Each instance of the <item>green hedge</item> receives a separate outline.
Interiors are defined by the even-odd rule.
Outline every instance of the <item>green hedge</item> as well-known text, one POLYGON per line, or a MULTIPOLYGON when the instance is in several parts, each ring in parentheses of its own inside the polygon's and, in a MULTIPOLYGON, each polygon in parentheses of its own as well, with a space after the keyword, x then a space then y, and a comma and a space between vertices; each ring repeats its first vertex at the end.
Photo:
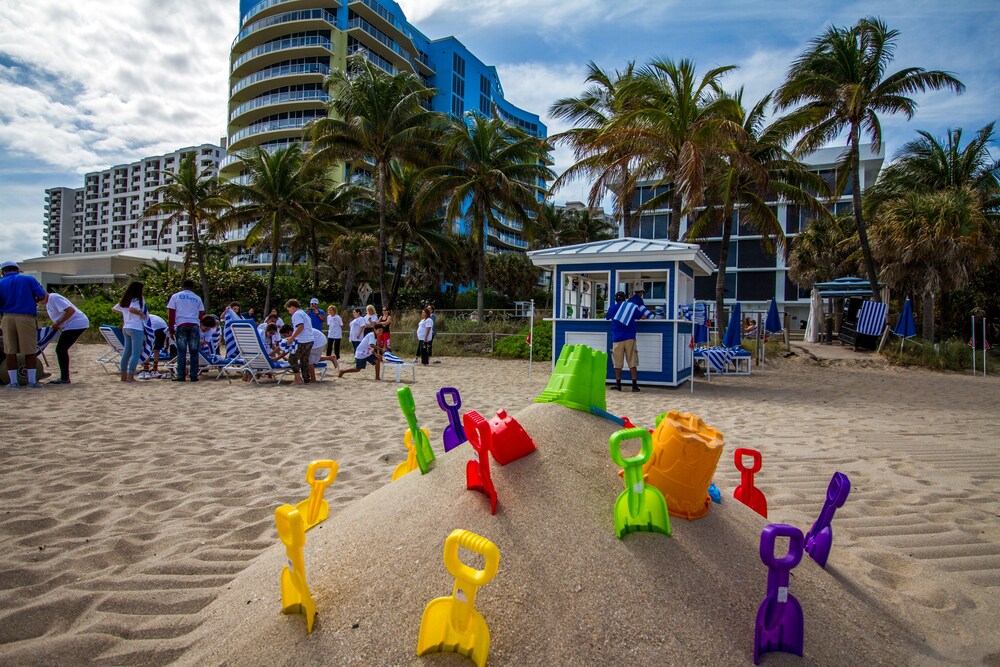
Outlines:
MULTIPOLYGON (((973 364, 972 358, 973 350, 966 342, 959 339, 950 339, 941 342, 936 352, 933 345, 921 339, 911 339, 906 342, 900 354, 898 337, 891 337, 881 355, 896 365, 915 366, 942 371, 970 372, 973 364)), ((997 373, 999 369, 996 354, 992 350, 987 352, 988 373, 997 373)), ((982 350, 976 350, 976 362, 977 372, 982 373, 982 350)))
MULTIPOLYGON (((529 327, 525 326, 513 336, 506 337, 497 342, 494 351, 495 356, 506 358, 529 359, 529 346, 526 341, 529 331, 529 327)), ((552 322, 542 322, 535 325, 532 339, 534 344, 533 359, 538 360, 552 360, 552 322)))

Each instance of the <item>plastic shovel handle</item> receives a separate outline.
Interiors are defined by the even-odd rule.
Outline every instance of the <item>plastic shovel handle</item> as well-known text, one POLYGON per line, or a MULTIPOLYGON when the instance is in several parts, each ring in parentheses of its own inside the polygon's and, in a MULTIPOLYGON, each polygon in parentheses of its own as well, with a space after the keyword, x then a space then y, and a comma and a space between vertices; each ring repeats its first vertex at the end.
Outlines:
POLYGON ((787 524, 768 524, 762 531, 759 550, 762 562, 770 569, 783 570, 790 570, 798 565, 803 555, 804 540, 803 533, 797 527, 787 524), (776 558, 774 554, 775 543, 778 537, 785 537, 789 538, 788 552, 781 558, 776 558))
POLYGON ((455 387, 442 387, 437 393, 437 401, 441 409, 447 412, 452 409, 457 411, 461 406, 461 400, 459 392, 455 387), (453 404, 447 401, 448 396, 454 400, 453 404))
POLYGON ((646 463, 652 456, 652 436, 646 429, 638 428, 620 430, 611 435, 609 442, 611 460, 617 465, 626 469, 632 466, 640 466, 646 463), (638 438, 641 442, 641 452, 635 456, 625 459, 621 453, 621 443, 638 438))
POLYGON ((446 538, 444 553, 444 562, 448 571, 458 580, 465 581, 478 587, 486 584, 493 579, 498 570, 500 554, 497 546, 488 539, 466 530, 456 529, 446 538), (462 563, 459 557, 458 551, 460 547, 481 555, 485 558, 485 565, 482 570, 478 570, 462 563))
POLYGON ((339 470, 339 464, 333 460, 318 460, 310 463, 307 468, 306 479, 307 483, 311 488, 320 485, 320 488, 324 488, 330 484, 335 480, 339 470), (317 480, 316 475, 317 470, 327 470, 328 472, 325 478, 317 480))
POLYGON ((754 474, 760 471, 762 464, 762 456, 760 452, 756 450, 747 448, 737 448, 734 453, 734 462, 737 469, 742 473, 749 473, 754 474), (750 456, 753 461, 751 467, 746 467, 743 462, 745 456, 750 456))
POLYGON ((305 533, 303 520, 301 515, 295 507, 291 505, 286 504, 277 508, 275 512, 276 528, 282 543, 288 548, 301 548, 305 543, 305 533))
POLYGON ((397 398, 402 411, 411 430, 415 433, 419 431, 415 413, 416 411, 415 404, 411 390, 407 385, 397 390, 397 398))

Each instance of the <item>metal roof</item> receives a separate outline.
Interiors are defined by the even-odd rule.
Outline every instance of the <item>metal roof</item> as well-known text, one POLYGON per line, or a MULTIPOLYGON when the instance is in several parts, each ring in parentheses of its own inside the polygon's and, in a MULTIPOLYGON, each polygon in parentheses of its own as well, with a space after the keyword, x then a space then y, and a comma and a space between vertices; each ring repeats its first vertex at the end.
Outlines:
POLYGON ((868 280, 856 277, 844 277, 831 281, 813 284, 821 296, 828 297, 871 296, 872 292, 870 283, 868 280))
POLYGON ((603 264, 611 262, 634 261, 680 261, 691 265, 698 275, 711 275, 716 269, 715 265, 701 249, 699 245, 662 240, 656 240, 627 237, 561 247, 530 251, 526 254, 536 266, 551 266, 561 264, 603 264))

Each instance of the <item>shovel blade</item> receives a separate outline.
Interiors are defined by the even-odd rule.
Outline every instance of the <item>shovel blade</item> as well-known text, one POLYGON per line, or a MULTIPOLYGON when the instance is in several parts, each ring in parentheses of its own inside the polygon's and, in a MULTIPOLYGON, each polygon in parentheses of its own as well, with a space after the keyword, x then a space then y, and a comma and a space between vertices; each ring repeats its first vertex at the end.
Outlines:
POLYGON ((282 613, 287 615, 300 614, 306 616, 307 630, 308 634, 312 631, 316 612, 314 600, 308 593, 303 596, 299 587, 294 580, 294 576, 289 568, 285 567, 282 572, 281 579, 282 613))
POLYGON ((450 451, 463 443, 465 439, 459 439, 459 435, 454 427, 449 424, 443 431, 443 443, 445 452, 450 451))
POLYGON ((451 623, 453 598, 445 597, 433 600, 425 607, 419 631, 417 650, 418 656, 436 652, 453 652, 468 657, 479 667, 484 667, 488 656, 490 639, 488 626, 482 616, 477 611, 472 610, 468 628, 462 631, 455 629, 451 623))
POLYGON ((819 531, 815 534, 810 533, 806 535, 805 546, 805 550, 816 563, 822 567, 826 567, 832 544, 832 528, 828 526, 819 531))
POLYGON ((760 655, 769 652, 787 652, 801 657, 803 653, 804 627, 803 613, 800 604, 796 598, 789 594, 785 602, 779 602, 776 597, 769 595, 763 601, 758 611, 755 626, 754 663, 758 665, 760 655))
POLYGON ((767 517, 767 505, 766 498, 761 490, 753 486, 748 488, 741 485, 734 490, 734 498, 765 518, 767 517))
POLYGON ((638 515, 634 515, 630 512, 628 500, 628 491, 622 492, 616 501, 614 511, 616 536, 620 539, 625 535, 635 532, 654 532, 670 536, 671 532, 668 512, 665 500, 661 493, 653 487, 647 486, 643 491, 638 515))

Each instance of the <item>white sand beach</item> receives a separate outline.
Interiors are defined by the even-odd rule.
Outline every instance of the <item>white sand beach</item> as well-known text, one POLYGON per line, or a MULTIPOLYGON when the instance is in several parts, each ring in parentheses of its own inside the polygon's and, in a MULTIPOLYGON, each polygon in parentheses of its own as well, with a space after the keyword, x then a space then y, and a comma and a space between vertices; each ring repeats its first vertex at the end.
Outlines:
MULTIPOLYGON (((766 570, 756 554, 760 528, 767 522, 786 522, 807 530, 819 511, 831 475, 838 470, 851 477, 852 493, 833 521, 834 545, 826 571, 804 558, 790 584, 805 609, 805 664, 1000 664, 1000 418, 1000 379, 892 368, 832 367, 801 359, 780 360, 763 373, 697 383, 696 391, 646 388, 640 394, 608 392, 608 410, 647 427, 665 410, 693 411, 726 435, 716 480, 725 500, 699 522, 673 518, 674 537, 642 534, 615 540, 611 509, 622 486, 606 450, 611 423, 555 406, 531 406, 548 378, 549 363, 536 363, 529 383, 526 362, 451 357, 418 371, 413 390, 421 426, 428 428, 439 460, 434 471, 387 486, 394 467, 405 458, 403 421, 391 382, 376 383, 370 371, 306 388, 209 381, 183 385, 154 380, 127 386, 95 365, 100 346, 77 345, 72 386, 4 392, 0 540, 0 664, 462 664, 464 659, 415 658, 415 644, 423 604, 450 591, 451 581, 440 560, 445 536, 453 528, 467 528, 494 540, 501 549, 500 571, 477 602, 493 633, 490 664, 597 664, 655 658, 686 664, 752 664, 753 617, 765 591, 766 570), (468 445, 443 455, 440 435, 447 422, 433 395, 442 385, 460 388, 464 407, 489 416, 501 406, 523 421, 540 451, 507 467, 492 466, 501 506, 491 518, 481 495, 463 489, 468 445), (281 615, 278 578, 285 556, 274 529, 274 508, 306 498, 305 467, 320 457, 338 460, 341 472, 327 493, 332 516, 308 535, 305 566, 318 607, 316 630, 307 637, 302 617, 281 615), (731 454, 736 447, 759 448, 765 461, 756 481, 769 502, 767 521, 731 499, 739 478, 731 454)), ((800 659, 769 653, 761 664, 800 664, 800 659)))

